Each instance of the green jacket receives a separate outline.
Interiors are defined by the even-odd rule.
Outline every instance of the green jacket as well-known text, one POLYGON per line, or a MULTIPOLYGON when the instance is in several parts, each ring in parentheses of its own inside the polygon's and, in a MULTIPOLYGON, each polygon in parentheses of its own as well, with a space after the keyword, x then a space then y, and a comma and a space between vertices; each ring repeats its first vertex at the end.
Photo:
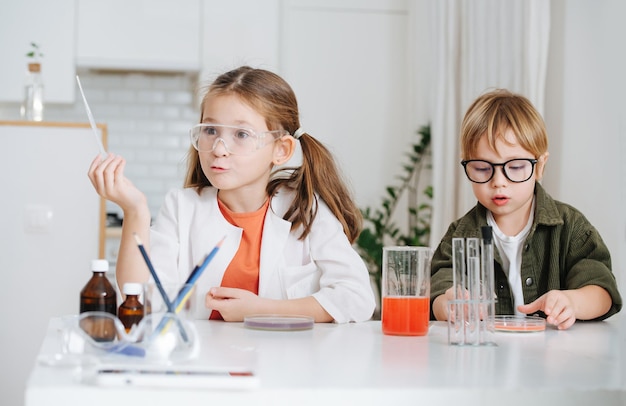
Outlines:
MULTIPOLYGON (((602 320, 620 311, 622 307, 622 301, 611 267, 610 254, 599 233, 579 211, 569 205, 553 200, 538 182, 535 187, 536 205, 533 225, 525 241, 522 254, 521 275, 524 303, 528 304, 550 290, 576 289, 588 285, 595 285, 605 288, 610 295, 613 303, 608 312, 595 320, 602 320)), ((435 319, 432 310, 432 301, 452 286, 452 237, 481 237, 480 226, 486 226, 486 208, 478 202, 477 205, 461 218, 451 224, 433 256, 431 268, 431 319, 435 319)), ((497 299, 496 306, 496 314, 514 314, 512 295, 498 250, 494 247, 494 281, 497 299)))

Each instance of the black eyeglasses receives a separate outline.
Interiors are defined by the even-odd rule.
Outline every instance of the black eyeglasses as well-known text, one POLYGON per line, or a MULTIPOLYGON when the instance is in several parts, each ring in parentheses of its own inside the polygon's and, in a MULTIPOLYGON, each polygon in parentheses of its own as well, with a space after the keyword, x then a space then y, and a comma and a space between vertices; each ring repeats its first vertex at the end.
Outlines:
POLYGON ((501 166, 504 176, 510 181, 516 183, 521 183, 530 179, 534 172, 535 164, 539 161, 536 159, 514 159, 501 163, 493 163, 483 160, 468 160, 460 161, 469 180, 475 183, 485 183, 490 181, 494 175, 496 166, 501 166))

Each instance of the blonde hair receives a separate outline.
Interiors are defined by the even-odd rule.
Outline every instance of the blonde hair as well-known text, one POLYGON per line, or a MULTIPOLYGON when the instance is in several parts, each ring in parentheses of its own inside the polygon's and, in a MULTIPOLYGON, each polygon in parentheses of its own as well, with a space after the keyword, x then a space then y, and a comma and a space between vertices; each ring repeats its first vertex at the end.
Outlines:
POLYGON ((530 152, 537 158, 547 152, 548 146, 547 132, 542 117, 527 98, 504 89, 498 89, 486 93, 477 98, 468 109, 461 125, 461 149, 462 159, 473 159, 481 137, 486 135, 489 145, 495 150, 496 139, 504 139, 504 134, 507 129, 511 129, 515 135, 517 141, 521 147, 530 152))
MULTIPOLYGON (((297 168, 284 168, 279 176, 274 176, 267 185, 267 193, 271 197, 282 187, 295 191, 295 197, 283 219, 292 222, 292 229, 302 226, 303 231, 299 238, 303 239, 310 233, 313 221, 317 213, 316 196, 321 198, 341 223, 344 231, 350 242, 354 242, 360 233, 362 226, 362 216, 341 176, 330 151, 317 140, 305 132, 299 138, 302 151, 302 165, 297 168)), ((298 105, 294 92, 284 79, 269 71, 243 66, 219 76, 209 87, 201 102, 201 111, 208 97, 229 94, 235 94, 264 117, 269 130, 285 130, 293 135, 300 127, 298 105)), ((188 165, 184 186, 200 189, 211 185, 201 168, 198 152, 191 146, 188 155, 188 165)))

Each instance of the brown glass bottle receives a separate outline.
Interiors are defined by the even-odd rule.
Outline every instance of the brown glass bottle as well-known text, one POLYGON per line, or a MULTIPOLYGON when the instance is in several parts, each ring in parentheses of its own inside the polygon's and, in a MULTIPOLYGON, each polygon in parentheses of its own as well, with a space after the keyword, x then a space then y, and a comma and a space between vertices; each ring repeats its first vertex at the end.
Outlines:
MULTIPOLYGON (((107 260, 98 259, 91 262, 92 276, 80 293, 80 313, 91 312, 105 312, 115 316, 117 315, 117 295, 116 291, 106 276, 109 266, 107 260)), ((116 333, 114 318, 108 317, 95 313, 87 318, 81 318, 81 328, 96 341, 111 341, 115 339, 116 333)))
POLYGON ((124 326, 127 333, 130 332, 133 325, 137 325, 142 319, 144 315, 144 307, 139 300, 139 296, 142 292, 142 285, 138 283, 126 283, 123 288, 123 292, 126 298, 120 306, 118 310, 118 317, 124 326))

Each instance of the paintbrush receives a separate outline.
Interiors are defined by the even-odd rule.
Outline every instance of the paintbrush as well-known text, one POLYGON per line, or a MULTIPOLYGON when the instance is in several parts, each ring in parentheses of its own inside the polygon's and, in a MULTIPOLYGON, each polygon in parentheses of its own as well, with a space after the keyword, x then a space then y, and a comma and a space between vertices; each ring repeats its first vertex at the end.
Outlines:
MULTIPOLYGON (((173 302, 170 301, 168 296, 164 289, 148 255, 138 235, 134 233, 134 237, 137 243, 139 249, 161 296, 164 302, 169 313, 176 313, 175 308, 173 302)), ((181 332, 181 336, 186 343, 188 341, 188 337, 182 325, 179 320, 179 325, 181 332)))
MULTIPOLYGON (((200 264, 193 269, 182 288, 180 290, 173 304, 175 313, 179 313, 182 309, 191 295, 193 288, 198 280, 221 246, 225 238, 224 236, 215 246, 200 264)), ((171 320, 162 319, 155 332, 158 333, 163 334, 168 330, 171 320)))

